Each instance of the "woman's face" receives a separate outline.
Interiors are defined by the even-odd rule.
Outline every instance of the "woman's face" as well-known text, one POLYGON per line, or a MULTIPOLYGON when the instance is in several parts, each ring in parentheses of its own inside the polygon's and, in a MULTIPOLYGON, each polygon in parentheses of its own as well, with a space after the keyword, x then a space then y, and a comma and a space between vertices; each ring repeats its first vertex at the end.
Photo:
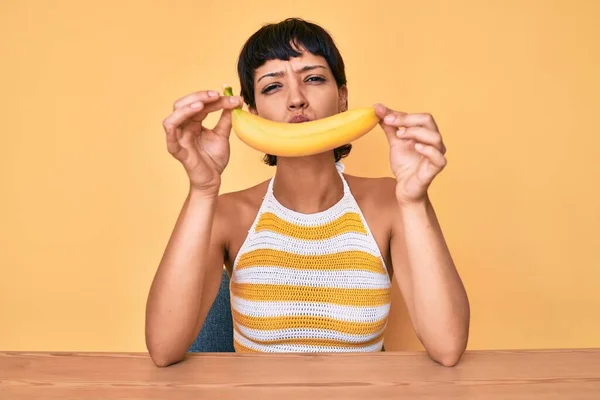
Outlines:
POLYGON ((255 114, 267 119, 279 122, 303 122, 327 117, 347 110, 347 90, 345 86, 338 89, 333 75, 324 57, 314 55, 300 48, 302 55, 296 58, 292 58, 288 61, 280 60, 270 60, 256 70, 254 80, 256 109, 249 109, 255 114))

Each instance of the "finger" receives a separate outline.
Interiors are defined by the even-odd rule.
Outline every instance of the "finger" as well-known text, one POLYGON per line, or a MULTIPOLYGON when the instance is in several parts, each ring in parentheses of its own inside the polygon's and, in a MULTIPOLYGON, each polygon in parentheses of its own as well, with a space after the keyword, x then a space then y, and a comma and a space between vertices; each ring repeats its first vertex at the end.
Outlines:
POLYGON ((186 106, 199 101, 205 103, 211 102, 219 99, 220 95, 218 91, 209 90, 207 91, 199 91, 185 96, 175 101, 173 105, 173 110, 186 106))
POLYGON ((428 185, 432 182, 436 175, 440 173, 446 164, 446 159, 439 151, 432 146, 428 146, 417 143, 414 148, 424 156, 417 171, 417 177, 423 184, 428 185))
POLYGON ((384 119, 384 123, 392 126, 401 127, 412 127, 421 126, 434 131, 438 131, 437 125, 432 115, 427 113, 411 114, 404 113, 400 113, 396 112, 396 113, 386 115, 384 119))
POLYGON ((179 159, 180 154, 183 150, 180 141, 182 133, 182 129, 179 128, 185 120, 203 108, 203 103, 196 102, 184 107, 178 109, 163 121, 163 127, 166 134, 166 142, 169 153, 179 159))
POLYGON ((237 107, 241 107, 243 102, 243 98, 238 96, 230 96, 229 99, 230 104, 228 104, 228 107, 224 109, 218 122, 214 129, 214 132, 219 135, 224 137, 229 138, 231 132, 232 122, 232 110, 237 107))
POLYGON ((181 127, 184 122, 185 122, 193 116, 199 113, 203 110, 205 106, 203 102, 200 101, 178 108, 166 118, 163 122, 163 126, 166 131, 171 130, 175 130, 181 127))
POLYGON ((396 113, 402 114, 404 113, 399 112, 395 112, 395 111, 380 103, 376 103, 374 107, 376 112, 376 115, 382 120, 388 115, 396 113))
POLYGON ((446 150, 441 134, 437 131, 433 131, 423 127, 412 127, 406 128, 401 126, 396 132, 396 136, 402 139, 413 139, 418 142, 429 145, 433 146, 437 149, 443 154, 445 154, 446 150))
POLYGON ((224 109, 218 122, 213 130, 217 135, 227 138, 231 137, 230 136, 232 125, 232 111, 229 109, 224 109))
POLYGON ((438 169, 437 173, 446 166, 447 162, 446 158, 438 149, 433 146, 429 145, 424 145, 421 143, 415 143, 415 150, 427 158, 427 159, 434 167, 438 169))
POLYGON ((172 130, 168 130, 166 135, 167 149, 171 155, 175 157, 178 160, 183 162, 186 158, 189 153, 190 145, 190 137, 192 136, 190 132, 187 132, 187 134, 180 129, 174 129, 172 130))
POLYGON ((237 107, 241 105, 241 96, 221 96, 218 100, 204 105, 203 109, 198 114, 194 116, 193 120, 196 122, 201 122, 206 118, 209 113, 215 112, 219 110, 230 110, 237 107))
POLYGON ((167 149, 170 154, 174 155, 174 156, 180 152, 181 148, 181 147, 178 140, 176 131, 177 129, 173 127, 174 128, 165 129, 166 131, 166 139, 167 149))
POLYGON ((394 111, 388 108, 384 104, 377 103, 374 107, 376 114, 380 118, 379 124, 385 133, 388 139, 390 144, 396 139, 396 133, 397 127, 395 126, 389 125, 384 122, 385 117, 388 115, 393 115, 394 111))

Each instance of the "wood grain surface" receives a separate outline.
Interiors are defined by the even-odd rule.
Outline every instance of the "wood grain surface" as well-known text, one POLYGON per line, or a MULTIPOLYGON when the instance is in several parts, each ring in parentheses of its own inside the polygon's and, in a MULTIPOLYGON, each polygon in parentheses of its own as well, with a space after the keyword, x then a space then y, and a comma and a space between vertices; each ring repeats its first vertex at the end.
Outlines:
POLYGON ((451 369, 431 361, 424 352, 385 352, 369 354, 258 354, 204 353, 190 354, 183 362, 164 368, 157 368, 146 353, 135 353, 0 352, 0 399, 200 399, 318 399, 492 399, 600 399, 600 349, 558 349, 552 350, 484 351, 467 351, 459 364, 451 369))

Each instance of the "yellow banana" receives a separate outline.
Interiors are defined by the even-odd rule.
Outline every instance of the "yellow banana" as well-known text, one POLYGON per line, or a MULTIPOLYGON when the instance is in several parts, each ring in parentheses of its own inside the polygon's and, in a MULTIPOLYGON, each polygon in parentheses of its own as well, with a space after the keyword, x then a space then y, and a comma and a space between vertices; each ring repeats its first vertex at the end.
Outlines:
MULTIPOLYGON (((271 121, 253 114, 240 108, 232 110, 232 125, 233 129, 242 142, 257 150, 271 155, 293 157, 312 155, 331 150, 355 140, 372 130, 380 120, 372 107, 364 107, 343 112, 322 119, 300 123, 288 123, 271 121)), ((233 95, 231 87, 225 87, 224 94, 229 96, 233 95)))

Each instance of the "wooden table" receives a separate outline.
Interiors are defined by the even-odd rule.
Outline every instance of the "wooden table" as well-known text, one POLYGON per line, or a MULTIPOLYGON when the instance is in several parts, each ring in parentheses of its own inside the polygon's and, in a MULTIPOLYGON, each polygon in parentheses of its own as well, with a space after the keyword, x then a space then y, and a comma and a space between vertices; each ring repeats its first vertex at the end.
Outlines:
POLYGON ((164 368, 156 368, 146 353, 62 353, 0 352, 0 399, 207 399, 321 399, 492 399, 600 399, 600 349, 566 350, 490 351, 468 351, 457 366, 450 368, 438 365, 421 352, 386 352, 371 354, 254 354, 208 353, 190 354, 183 362, 164 368))

